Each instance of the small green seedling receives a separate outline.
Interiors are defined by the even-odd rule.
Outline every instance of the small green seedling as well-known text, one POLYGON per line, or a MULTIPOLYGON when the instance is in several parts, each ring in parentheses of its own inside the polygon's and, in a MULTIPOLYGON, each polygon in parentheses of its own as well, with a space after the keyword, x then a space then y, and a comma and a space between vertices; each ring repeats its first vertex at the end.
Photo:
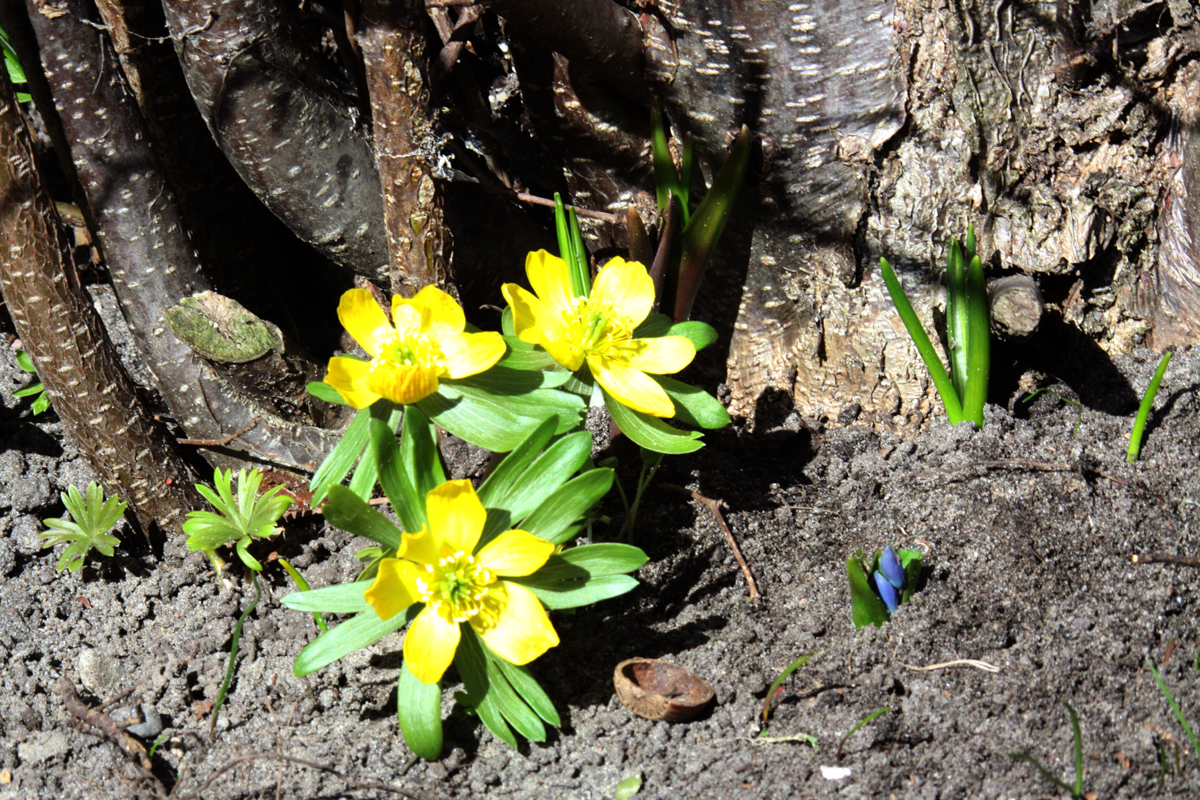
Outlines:
POLYGON ((857 630, 869 625, 880 626, 891 619, 891 614, 900 606, 908 602, 919 581, 923 556, 919 550, 903 549, 895 551, 889 544, 883 551, 874 553, 870 560, 866 559, 860 549, 847 561, 847 573, 850 585, 853 621, 857 630))
POLYGON ((886 287, 906 329, 916 346, 942 400, 951 425, 969 419, 978 430, 983 425, 983 409, 987 394, 990 363, 990 315, 987 288, 980 259, 976 253, 976 240, 972 225, 968 230, 965 245, 952 238, 949 248, 947 275, 947 339, 949 347, 950 374, 948 375, 893 269, 886 259, 881 258, 881 271, 886 287))
POLYGON ((1172 350, 1168 350, 1163 355, 1152 379, 1148 386, 1140 404, 1131 434, 1127 454, 1127 462, 1132 465, 1137 461, 1141 447, 1147 420, 1166 370, 1173 354, 1172 350))
POLYGON ((1009 753, 1010 758, 1031 764, 1048 780, 1064 791, 1070 792, 1072 796, 1078 798, 1083 797, 1082 787, 1084 770, 1083 763, 1082 736, 1077 714, 1073 707, 1064 699, 1063 704, 1067 709, 1073 733, 1075 777, 1075 782, 1073 787, 1058 778, 1045 767, 1034 757, 1026 753, 1009 753))
POLYGON ((884 707, 866 716, 850 729, 842 739, 836 752, 836 758, 840 760, 842 756, 842 752, 845 744, 852 735, 865 726, 877 718, 891 711, 891 707, 884 707))
POLYGON ((818 748, 818 740, 815 736, 805 733, 800 733, 779 737, 770 736, 766 732, 767 723, 774 699, 780 694, 782 685, 792 673, 806 664, 809 660, 817 655, 816 653, 807 653, 798 658, 785 668, 770 686, 764 699, 761 715, 761 729, 757 738, 752 741, 758 743, 769 744, 789 742, 805 742, 812 746, 814 750, 818 748))
POLYGON ((258 469, 240 470, 237 476, 237 495, 235 499, 231 486, 233 471, 216 468, 214 475, 215 491, 199 484, 195 487, 219 512, 191 511, 183 525, 183 531, 188 535, 187 546, 189 550, 203 550, 213 558, 215 549, 232 543, 244 565, 257 572, 262 570, 262 565, 248 553, 248 547, 254 538, 266 538, 276 533, 276 523, 293 501, 290 497, 280 495, 282 487, 276 486, 258 495, 264 474, 258 469))
POLYGON ((1178 704, 1157 670, 1152 663, 1148 665, 1158 686, 1191 742, 1194 754, 1200 759, 1200 741, 1183 714, 1178 704))
POLYGON ((70 522, 61 518, 43 520, 44 524, 53 530, 41 533, 39 537, 47 540, 42 547, 47 548, 68 542, 68 547, 60 556, 56 568, 59 573, 65 568, 74 573, 82 566, 90 549, 94 548, 104 556, 110 557, 114 556, 114 547, 120 544, 119 538, 107 533, 116 524, 128 506, 117 497, 105 498, 103 488, 95 482, 90 482, 86 489, 86 499, 73 484, 60 497, 71 518, 70 522))
MULTIPOLYGON (((50 401, 45 391, 44 385, 40 380, 29 386, 14 392, 13 396, 17 398, 33 397, 31 408, 35 416, 42 413, 50 407, 50 401)), ((19 368, 28 373, 36 376, 36 371, 31 358, 26 351, 17 351, 16 360, 19 368)))
POLYGON ((209 730, 210 741, 215 740, 215 729, 221 708, 226 697, 232 678, 242 630, 245 621, 254 610, 261 598, 261 588, 257 576, 253 576, 253 583, 255 590, 255 596, 251 603, 239 617, 234 629, 231 644, 231 650, 224 679, 214 703, 209 730))
POLYGON ((622 779, 614 788, 614 793, 611 800, 628 800, 637 794, 640 790, 644 780, 639 772, 622 779))

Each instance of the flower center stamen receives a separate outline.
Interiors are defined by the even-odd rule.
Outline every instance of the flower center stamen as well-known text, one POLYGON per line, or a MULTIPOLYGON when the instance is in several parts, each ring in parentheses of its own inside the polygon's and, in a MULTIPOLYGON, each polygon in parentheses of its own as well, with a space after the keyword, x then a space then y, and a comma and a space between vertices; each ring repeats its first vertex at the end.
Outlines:
POLYGON ((420 333, 407 333, 398 331, 387 341, 383 344, 375 361, 378 366, 390 368, 402 366, 416 366, 435 369, 442 372, 446 365, 445 357, 437 343, 426 334, 420 333))
POLYGON ((451 556, 440 559, 437 565, 424 564, 425 575, 416 579, 416 586, 421 595, 421 601, 427 604, 449 622, 458 623, 466 621, 476 616, 483 610, 490 586, 497 578, 471 555, 458 551, 451 556))
POLYGON ((569 322, 572 333, 573 343, 587 355, 605 354, 625 344, 631 338, 632 332, 628 325, 617 315, 609 303, 598 303, 587 297, 575 298, 569 322))

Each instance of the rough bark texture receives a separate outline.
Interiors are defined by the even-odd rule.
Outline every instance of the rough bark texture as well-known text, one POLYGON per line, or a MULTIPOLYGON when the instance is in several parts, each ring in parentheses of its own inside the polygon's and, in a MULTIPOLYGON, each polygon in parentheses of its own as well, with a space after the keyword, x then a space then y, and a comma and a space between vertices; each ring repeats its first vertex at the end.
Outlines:
POLYGON ((230 449, 247 449, 256 457, 297 469, 312 469, 331 448, 334 439, 324 431, 293 425, 273 417, 234 385, 216 375, 165 325, 164 312, 178 301, 211 287, 188 235, 187 224, 150 147, 144 122, 126 90, 106 37, 85 22, 95 11, 79 0, 53 6, 30 0, 28 7, 46 75, 74 166, 106 257, 117 296, 148 367, 173 415, 191 439, 218 440, 260 421, 230 449))
POLYGON ((146 530, 155 521, 165 529, 178 533, 185 513, 204 503, 192 487, 193 479, 164 428, 145 407, 69 262, 63 258, 69 247, 34 162, 32 148, 6 75, 0 75, 0 227, 5 233, 7 246, 0 250, 0 283, 7 308, 48 392, 54 408, 92 468, 109 490, 118 491, 146 530))
POLYGON ((216 0, 201 2, 165 1, 168 22, 191 92, 216 141, 247 184, 273 212, 301 237, 338 263, 364 276, 386 279, 387 252, 380 184, 366 130, 357 124, 342 91, 319 73, 313 51, 305 53, 288 24, 291 16, 281 4, 265 0, 216 0))
POLYGON ((428 87, 427 18, 421 0, 367 0, 362 7, 362 32, 358 35, 370 97, 377 167, 382 184, 393 290, 409 296, 430 283, 453 291, 453 282, 447 272, 444 244, 443 193, 431 173, 429 164, 436 163, 436 140, 430 117, 431 95, 428 87))

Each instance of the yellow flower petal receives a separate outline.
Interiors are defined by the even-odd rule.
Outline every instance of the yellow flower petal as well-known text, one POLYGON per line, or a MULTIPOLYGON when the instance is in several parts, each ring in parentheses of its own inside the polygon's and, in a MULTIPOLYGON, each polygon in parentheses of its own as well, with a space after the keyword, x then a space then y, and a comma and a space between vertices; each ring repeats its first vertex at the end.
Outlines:
POLYGON ((478 333, 461 333, 441 341, 441 349, 446 362, 447 378, 458 379, 481 373, 492 367, 505 353, 507 347, 499 332, 480 332, 478 333))
POLYGON ((452 662, 461 637, 460 625, 448 621, 427 605, 410 625, 404 640, 403 650, 404 658, 413 674, 423 683, 433 683, 438 681, 452 662))
POLYGON ((501 290, 513 311, 515 330, 522 341, 541 345, 561 365, 573 371, 578 370, 583 364, 584 354, 581 348, 571 344, 571 331, 562 314, 516 284, 505 284, 501 290))
POLYGON ((443 551, 455 552, 461 551, 467 554, 472 554, 486 523, 486 513, 469 480, 454 480, 443 483, 428 493, 426 500, 427 518, 434 537, 440 540, 443 551))
POLYGON ((395 333, 383 310, 368 291, 364 289, 350 289, 342 295, 338 308, 338 317, 343 326, 372 358, 379 353, 381 345, 395 333))
POLYGON ((665 336, 653 338, 632 340, 624 350, 623 355, 627 355, 627 363, 631 368, 644 372, 655 374, 670 374, 680 371, 690 364, 696 353, 694 345, 688 338, 680 336, 665 336))
POLYGON ((500 581, 489 589, 489 599, 495 594, 498 601, 504 603, 498 616, 480 614, 470 620, 470 624, 494 653, 513 664, 522 665, 529 663, 559 643, 559 639, 540 601, 525 587, 506 581, 500 581))
POLYGON ((519 530, 510 530, 501 534, 480 549, 476 556, 477 561, 496 575, 514 577, 530 575, 544 565, 555 549, 554 545, 525 531, 519 530))
POLYGON ((602 356, 591 356, 587 361, 594 377, 611 396, 623 405, 633 409, 653 416, 666 418, 673 417, 675 413, 674 404, 661 386, 655 381, 644 373, 629 367, 624 359, 614 359, 602 356))
POLYGON ((402 536, 402 545, 396 557, 423 564, 436 565, 441 557, 440 546, 440 541, 427 526, 419 532, 415 533, 404 532, 402 536))
POLYGON ((438 391, 438 376, 436 368, 418 365, 403 365, 377 364, 370 371, 367 378, 367 389, 397 404, 411 404, 417 402, 438 391))
POLYGON ((365 598, 381 619, 387 620, 402 612, 415 603, 420 601, 420 593, 415 586, 415 580, 421 572, 417 566, 407 561, 394 558, 380 560, 377 576, 365 593, 365 598))
POLYGON ((568 264, 562 259, 552 255, 544 250, 528 253, 526 264, 526 273, 535 294, 544 302, 561 313, 571 308, 574 297, 571 287, 568 264))
POLYGON ((347 357, 332 357, 328 364, 328 371, 324 381, 335 389, 349 405, 357 409, 367 408, 382 396, 368 387, 368 377, 370 373, 370 363, 347 357))
POLYGON ((644 266, 638 262, 628 262, 618 257, 609 261, 596 276, 590 297, 595 304, 608 304, 616 315, 627 321, 629 327, 633 328, 642 323, 651 312, 655 295, 653 282, 644 266))
POLYGON ((466 320, 462 309, 452 296, 435 286, 430 285, 423 288, 409 301, 397 295, 392 298, 393 316, 399 307, 407 305, 417 311, 421 320, 420 330, 430 332, 437 338, 459 334, 464 331, 466 320))

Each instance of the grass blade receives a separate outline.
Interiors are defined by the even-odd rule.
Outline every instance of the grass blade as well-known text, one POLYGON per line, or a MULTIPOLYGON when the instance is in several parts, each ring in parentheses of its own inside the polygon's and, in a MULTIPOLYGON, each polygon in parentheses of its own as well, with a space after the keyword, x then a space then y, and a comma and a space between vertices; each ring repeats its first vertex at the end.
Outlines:
POLYGON ((261 588, 256 575, 252 578, 255 589, 255 597, 251 603, 240 616, 233 632, 230 655, 224 679, 217 696, 213 709, 209 729, 210 742, 214 740, 215 734, 215 726, 233 676, 235 662, 242 630, 245 621, 256 607, 261 597, 261 588))
POLYGON ((987 396, 990 362, 990 316, 987 288, 980 259, 974 255, 967 270, 965 306, 968 329, 965 358, 966 364, 965 390, 962 396, 964 418, 972 421, 977 429, 983 428, 983 409, 987 396))
POLYGON ((1190 725, 1184 716, 1178 704, 1152 663, 1148 665, 1158 686, 1167 700, 1170 707, 1176 716, 1191 742, 1193 747, 1193 751, 1196 756, 1200 758, 1200 742, 1190 725))
POLYGON ((784 669, 771 685, 768 691, 762 707, 762 723, 765 728, 767 723, 772 702, 778 689, 791 674, 810 660, 817 653, 806 653, 791 663, 788 667, 784 669))
POLYGON ((1164 354, 1154 375, 1142 399, 1131 434, 1127 455, 1128 464, 1134 464, 1139 456, 1147 420, 1166 370, 1172 356, 1173 352, 1168 349, 1164 354))
POLYGON ((891 298, 904 325, 928 370, 946 409, 947 415, 951 424, 956 424, 964 419, 962 405, 958 395, 941 361, 909 300, 892 267, 885 258, 881 258, 881 272, 891 298))

